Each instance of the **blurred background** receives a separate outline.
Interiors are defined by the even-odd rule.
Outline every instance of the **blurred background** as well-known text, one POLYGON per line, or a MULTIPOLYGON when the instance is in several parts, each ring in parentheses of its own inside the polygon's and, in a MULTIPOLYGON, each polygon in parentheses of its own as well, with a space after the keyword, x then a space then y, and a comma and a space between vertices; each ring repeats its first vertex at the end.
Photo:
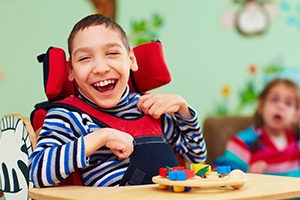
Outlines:
POLYGON ((155 90, 155 92, 176 93, 181 94, 197 112, 202 123, 207 116, 224 115, 251 115, 255 106, 257 94, 266 82, 275 77, 288 77, 300 83, 300 59, 299 55, 300 39, 300 0, 226 0, 210 1, 188 0, 184 1, 164 0, 63 0, 0 0, 0 92, 1 96, 0 115, 16 113, 29 117, 36 103, 47 100, 43 89, 42 64, 38 63, 36 57, 47 50, 49 46, 55 46, 67 49, 67 38, 74 24, 82 18, 92 13, 102 13, 112 17, 124 28, 133 47, 141 43, 154 39, 158 39, 162 42, 166 61, 172 76, 172 81, 167 85, 155 90))

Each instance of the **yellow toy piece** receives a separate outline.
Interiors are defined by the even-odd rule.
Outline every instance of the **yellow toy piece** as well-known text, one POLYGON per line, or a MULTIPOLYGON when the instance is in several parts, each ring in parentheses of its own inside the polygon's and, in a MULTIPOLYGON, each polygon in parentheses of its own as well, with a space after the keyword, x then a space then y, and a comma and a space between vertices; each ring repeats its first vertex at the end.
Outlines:
POLYGON ((211 166, 208 164, 204 164, 201 163, 197 164, 191 164, 191 169, 194 170, 195 174, 196 173, 201 169, 208 166, 206 174, 207 175, 211 173, 211 166))

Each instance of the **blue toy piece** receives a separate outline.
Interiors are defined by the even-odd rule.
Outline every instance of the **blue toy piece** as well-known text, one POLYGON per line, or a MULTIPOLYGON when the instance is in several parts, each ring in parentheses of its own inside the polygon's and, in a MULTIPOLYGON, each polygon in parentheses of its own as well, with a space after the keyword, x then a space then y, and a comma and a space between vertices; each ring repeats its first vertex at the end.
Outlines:
POLYGON ((228 175, 231 171, 231 170, 230 166, 218 166, 217 168, 217 172, 220 177, 222 177, 228 175))
MULTIPOLYGON (((174 181, 184 181, 191 177, 191 173, 190 175, 189 171, 183 170, 173 170, 175 171, 170 171, 168 174, 168 179, 174 181)), ((178 186, 171 186, 171 189, 175 192, 180 192, 189 191, 193 188, 190 187, 178 186)), ((194 174, 193 175, 194 177, 194 174)))
POLYGON ((175 180, 180 181, 187 180, 187 176, 185 171, 177 170, 173 171, 170 171, 168 177, 169 180, 175 180))

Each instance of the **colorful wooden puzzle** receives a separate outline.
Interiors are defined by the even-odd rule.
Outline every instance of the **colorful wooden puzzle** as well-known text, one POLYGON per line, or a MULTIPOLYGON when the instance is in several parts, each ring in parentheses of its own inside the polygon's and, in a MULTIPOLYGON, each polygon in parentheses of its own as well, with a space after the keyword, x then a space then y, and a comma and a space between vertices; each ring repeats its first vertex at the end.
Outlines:
POLYGON ((166 189, 171 188, 175 192, 179 192, 190 191, 194 187, 214 187, 212 188, 228 186, 232 188, 237 189, 241 188, 245 184, 248 178, 243 171, 239 170, 231 170, 229 166, 217 166, 216 171, 212 171, 211 166, 207 164, 191 164, 191 170, 186 169, 181 166, 170 168, 171 167, 159 168, 159 175, 152 178, 152 181, 157 184, 158 184, 160 189, 166 189))

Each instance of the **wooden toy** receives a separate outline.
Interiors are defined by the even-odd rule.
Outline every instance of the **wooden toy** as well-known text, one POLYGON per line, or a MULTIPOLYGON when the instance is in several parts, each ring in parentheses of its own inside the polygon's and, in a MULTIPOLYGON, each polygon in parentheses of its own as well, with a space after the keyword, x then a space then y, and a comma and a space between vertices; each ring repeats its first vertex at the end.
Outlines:
POLYGON ((158 184, 160 189, 168 189, 169 187, 175 192, 181 192, 188 191, 195 187, 201 188, 202 187, 210 187, 214 188, 219 187, 229 186, 235 189, 240 189, 247 182, 248 178, 243 171, 239 170, 234 170, 230 171, 230 167, 229 169, 228 166, 221 166, 219 171, 207 173, 210 166, 205 165, 196 172, 193 170, 177 169, 167 168, 170 170, 165 173, 166 174, 155 176, 151 179, 154 183, 158 184))

